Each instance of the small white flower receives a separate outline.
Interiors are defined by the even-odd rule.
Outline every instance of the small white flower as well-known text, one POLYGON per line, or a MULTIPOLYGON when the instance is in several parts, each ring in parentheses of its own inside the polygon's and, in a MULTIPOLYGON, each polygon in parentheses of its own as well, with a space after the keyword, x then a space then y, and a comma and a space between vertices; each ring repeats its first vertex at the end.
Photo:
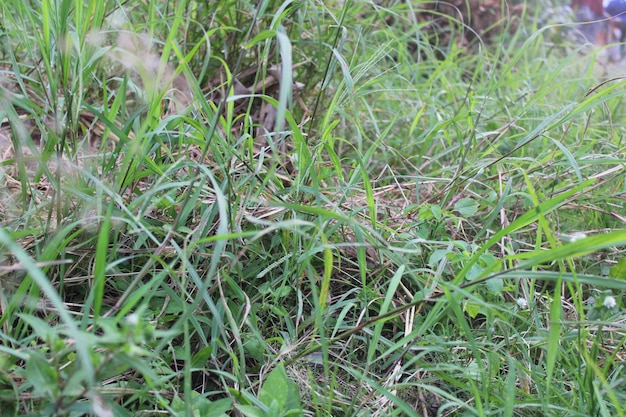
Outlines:
POLYGON ((614 297, 612 296, 608 296, 604 298, 603 305, 605 307, 608 309, 611 309, 615 307, 616 305, 616 301, 614 297))
POLYGON ((569 237, 570 237, 570 242, 572 242, 572 243, 585 238, 587 237, 585 233, 583 232, 574 232, 576 233, 572 233, 569 237))
POLYGON ((131 313, 126 317, 126 321, 129 325, 134 326, 136 326, 139 322, 139 318, 137 314, 133 313, 131 313))
POLYGON ((522 309, 526 309, 528 307, 528 303, 526 299, 522 297, 521 297, 516 300, 517 305, 522 309))

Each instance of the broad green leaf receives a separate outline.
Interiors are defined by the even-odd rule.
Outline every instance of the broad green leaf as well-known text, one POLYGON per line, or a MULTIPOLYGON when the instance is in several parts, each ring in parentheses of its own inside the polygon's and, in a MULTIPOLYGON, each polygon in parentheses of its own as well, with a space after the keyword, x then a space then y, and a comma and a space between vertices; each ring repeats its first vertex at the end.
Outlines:
POLYGON ((209 410, 206 410, 206 414, 203 414, 203 417, 226 417, 230 414, 228 413, 233 410, 233 400, 230 398, 225 398, 210 402, 211 406, 209 410))
POLYGON ((58 370, 38 353, 34 352, 29 355, 29 358, 26 363, 25 372, 27 380, 33 387, 33 393, 35 396, 54 397, 58 390, 60 381, 59 378, 58 370))
POLYGON ((479 305, 472 301, 467 301, 463 303, 463 311, 469 315, 472 319, 476 318, 479 313, 480 307, 479 305))
POLYGON ((266 414, 267 417, 279 417, 281 414, 281 407, 276 400, 272 400, 271 404, 269 405, 268 410, 266 414))
POLYGON ((290 414, 298 415, 302 415, 302 408, 300 400, 300 393, 297 385, 293 381, 289 380, 288 383, 287 402, 282 412, 286 415, 292 415, 290 414))
POLYGON ((479 206, 477 202, 472 199, 468 198, 461 198, 454 206, 454 210, 464 217, 468 217, 474 215, 478 210, 479 206))
POLYGON ((442 216, 442 209, 439 205, 429 204, 425 204, 420 207, 419 212, 419 218, 422 220, 428 220, 433 219, 440 220, 442 216))
POLYGON ((429 256, 428 263, 430 265, 435 265, 449 253, 451 253, 451 251, 447 249, 437 249, 433 251, 433 253, 429 256))
POLYGON ((503 285, 503 280, 499 278, 494 278, 486 281, 485 285, 489 290, 492 294, 498 295, 502 293, 503 285))
POLYGON ((466 280, 471 281, 475 279, 481 275, 484 271, 484 268, 483 268, 478 265, 474 264, 469 269, 466 275, 466 280))
POLYGON ((287 405, 288 388, 289 382, 283 365, 278 365, 268 376, 266 380, 265 380, 259 393, 259 400, 264 404, 269 407, 275 399, 282 410, 287 405))
POLYGON ((195 391, 192 391, 192 407, 195 415, 203 417, 226 417, 228 412, 232 410, 232 399, 228 398, 224 398, 216 401, 211 401, 195 391))
POLYGON ((626 279, 626 257, 621 259, 618 263, 610 268, 609 272, 609 276, 613 278, 615 278, 626 279))
POLYGON ((266 415, 263 411, 258 408, 253 406, 242 405, 238 405, 234 407, 245 416, 248 417, 266 417, 266 415))

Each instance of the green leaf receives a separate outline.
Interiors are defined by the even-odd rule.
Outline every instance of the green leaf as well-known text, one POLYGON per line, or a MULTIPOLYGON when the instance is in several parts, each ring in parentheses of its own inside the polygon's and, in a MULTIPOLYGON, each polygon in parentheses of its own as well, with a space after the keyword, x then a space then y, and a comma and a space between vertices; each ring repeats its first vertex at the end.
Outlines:
POLYGON ((284 415, 302 415, 302 408, 300 400, 300 394, 299 390, 297 386, 293 381, 288 382, 287 402, 283 411, 284 415))
POLYGON ((114 318, 103 318, 105 319, 100 319, 98 323, 104 335, 100 341, 101 345, 106 347, 113 348, 117 348, 126 342, 124 335, 120 330, 114 318))
POLYGON ((433 251, 428 260, 428 265, 435 265, 439 263, 447 254, 451 253, 451 251, 447 249, 437 249, 433 251))
POLYGON ((292 88, 293 84, 292 77, 292 48, 291 43, 284 27, 279 24, 276 32, 276 36, 278 43, 281 60, 281 65, 282 69, 280 75, 279 106, 278 104, 275 125, 275 131, 281 131, 283 128, 285 120, 285 116, 289 102, 292 96, 292 88))
POLYGON ((280 364, 270 373, 263 385, 259 393, 259 400, 269 408, 271 413, 277 406, 281 415, 300 415, 302 410, 300 399, 300 394, 297 385, 292 381, 288 379, 284 366, 280 364))
POLYGON ((87 379, 86 384, 95 385, 95 374, 91 360, 90 347, 83 341, 82 335, 77 326, 66 305, 48 278, 43 272, 35 263, 28 253, 11 238, 6 231, 0 228, 0 243, 13 254, 17 262, 22 264, 29 275, 38 286, 55 309, 56 314, 67 327, 67 334, 71 336, 76 342, 75 348, 81 360, 81 365, 86 371, 87 379))
POLYGON ((233 402, 231 398, 224 398, 213 402, 212 400, 210 410, 207 410, 205 414, 202 415, 205 417, 228 417, 229 413, 233 408, 233 402))
MULTIPOLYGON (((404 275, 405 265, 400 265, 394 276, 390 279, 383 304, 381 305, 379 314, 385 314, 391 308, 394 297, 397 292, 396 291, 401 282, 404 275)), ((377 348, 379 348, 379 340, 381 339, 385 320, 379 320, 374 327, 368 349, 367 354, 367 363, 373 363, 377 348)))
POLYGON ((94 317, 99 318, 104 296, 104 291, 106 279, 106 274, 107 260, 110 251, 109 244, 109 236, 111 229, 111 218, 113 207, 113 201, 111 201, 108 207, 106 215, 102 221, 98 235, 98 239, 96 245, 96 252, 92 290, 89 296, 89 300, 93 307, 93 311, 94 317))
MULTIPOLYGON (((562 206, 571 197, 576 193, 591 185, 596 180, 589 180, 584 183, 566 190, 562 192, 555 197, 548 201, 543 202, 519 217, 508 226, 498 231, 473 254, 469 261, 465 263, 463 269, 457 273, 454 279, 454 284, 460 282, 466 278, 469 271, 473 265, 477 263, 482 255, 502 238, 536 221, 540 216, 544 216, 562 206)), ((519 265, 520 269, 547 262, 543 259, 548 256, 551 260, 582 255, 612 244, 615 245, 626 240, 626 232, 613 232, 604 234, 599 239, 602 243, 595 240, 592 242, 593 247, 589 247, 588 242, 581 244, 579 242, 586 241, 591 238, 584 239, 576 242, 576 249, 581 249, 581 246, 585 246, 585 249, 578 252, 574 251, 570 244, 548 251, 544 251, 550 255, 539 253, 531 253, 531 260, 519 265)))
POLYGON ((468 198, 461 198, 454 206, 454 210, 459 213, 460 216, 466 217, 474 215, 478 210, 479 206, 477 202, 472 199, 468 198))
POLYGON ((440 220, 442 216, 442 209, 439 205, 425 204, 420 207, 419 212, 419 218, 422 220, 428 220, 433 219, 440 220))
POLYGON ((621 259, 618 263, 610 268, 609 272, 609 276, 613 278, 617 278, 626 279, 626 257, 621 259))
POLYGON ((264 361, 263 360, 264 351, 265 347, 263 341, 254 335, 247 334, 243 336, 244 340, 244 345, 245 353, 260 362, 264 361))
POLYGON ((281 413, 281 407, 276 400, 273 400, 271 404, 270 404, 268 408, 268 412, 266 414, 267 417, 279 417, 281 413))
MULTIPOLYGON (((233 398, 224 398, 219 400, 211 401, 197 392, 192 390, 191 395, 191 405, 194 416, 211 417, 227 417, 233 409, 233 398)), ((186 409, 186 403, 179 396, 174 397, 170 406, 175 411, 183 415, 186 409)), ((240 406, 244 408, 248 406, 240 406)))
POLYGON ((275 399, 282 410, 286 406, 287 402, 289 380, 288 379, 283 365, 281 364, 276 367, 268 376, 263 385, 259 393, 259 400, 264 404, 269 407, 275 399))
POLYGON ((485 285, 492 294, 499 295, 502 293, 503 287, 503 280, 499 278, 494 278, 486 281, 485 285))
POLYGON ((194 412, 194 415, 205 417, 226 417, 228 412, 232 410, 232 399, 226 398, 216 401, 211 401, 195 391, 192 391, 192 408, 194 412))
POLYGON ((463 305, 463 311, 469 315, 472 319, 477 317, 480 311, 480 306, 477 304, 471 301, 466 301, 463 305))
POLYGON ((210 357, 212 353, 212 346, 207 346, 196 353, 191 360, 191 364, 192 368, 196 369, 205 367, 206 363, 210 357))
POLYGON ((41 319, 37 317, 31 315, 25 314, 18 314, 19 317, 31 327, 36 335, 42 339, 48 342, 54 339, 57 339, 58 337, 54 330, 48 323, 41 319))
POLYGON ((471 266, 466 275, 466 280, 471 281, 475 279, 480 276, 483 272, 484 268, 481 267, 475 264, 471 266))
POLYGON ((265 417, 265 413, 257 407, 244 405, 237 405, 235 408, 245 416, 248 417, 265 417))
POLYGON ((63 388, 62 395, 67 398, 68 397, 80 397, 84 391, 84 379, 85 381, 84 369, 81 367, 76 367, 63 382, 63 388))
POLYGON ((480 366, 476 360, 472 360, 464 370, 464 372, 465 376, 472 379, 479 382, 481 377, 480 366))
POLYGON ((54 394, 58 392, 59 377, 58 370, 54 367, 38 353, 33 352, 30 355, 26 363, 25 374, 28 381, 33 386, 33 394, 36 396, 57 397, 54 394))
POLYGON ((276 31, 272 30, 266 30, 264 31, 263 31, 257 35, 245 45, 246 50, 247 49, 251 48, 257 44, 266 40, 272 38, 276 36, 276 31))
POLYGON ((562 313, 561 286, 562 280, 558 279, 556 284, 550 308, 550 323, 546 362, 546 387, 549 389, 556 367, 557 360, 561 352, 559 348, 561 337, 562 325, 561 321, 562 313))
POLYGON ((170 407, 176 412, 184 412, 186 408, 184 401, 178 396, 175 396, 172 400, 170 407))
MULTIPOLYGON (((254 403, 252 399, 247 397, 251 396, 244 391, 240 391, 236 389, 232 388, 228 388, 228 390, 231 395, 235 400, 236 401, 243 406, 253 405, 254 403)), ((241 406, 237 406, 238 409, 241 406)))

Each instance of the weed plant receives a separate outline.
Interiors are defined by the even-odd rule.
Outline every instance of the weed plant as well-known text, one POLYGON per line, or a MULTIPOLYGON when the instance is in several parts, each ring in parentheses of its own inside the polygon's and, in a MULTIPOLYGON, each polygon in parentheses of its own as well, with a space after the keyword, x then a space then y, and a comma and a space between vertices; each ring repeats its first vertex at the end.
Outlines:
POLYGON ((433 3, 417 1, 198 1, 2 0, 0 18, 0 178, 0 414, 4 416, 279 416, 296 415, 335 416, 625 416, 626 164, 624 78, 606 73, 601 50, 586 55, 559 34, 569 27, 541 23, 525 10, 490 32, 472 34, 459 15, 423 14, 433 3))

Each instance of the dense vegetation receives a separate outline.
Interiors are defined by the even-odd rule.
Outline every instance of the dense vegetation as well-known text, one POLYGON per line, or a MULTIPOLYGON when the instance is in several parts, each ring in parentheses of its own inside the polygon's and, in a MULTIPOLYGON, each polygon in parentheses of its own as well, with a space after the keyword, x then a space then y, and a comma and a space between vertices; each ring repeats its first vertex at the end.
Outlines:
POLYGON ((0 177, 0 414, 4 416, 262 416, 297 415, 334 416, 625 416, 626 314, 626 202, 625 81, 604 64, 604 51, 570 41, 574 25, 556 25, 556 11, 535 15, 522 5, 483 1, 485 21, 420 1, 198 1, 4 0, 0 5, 0 177))

